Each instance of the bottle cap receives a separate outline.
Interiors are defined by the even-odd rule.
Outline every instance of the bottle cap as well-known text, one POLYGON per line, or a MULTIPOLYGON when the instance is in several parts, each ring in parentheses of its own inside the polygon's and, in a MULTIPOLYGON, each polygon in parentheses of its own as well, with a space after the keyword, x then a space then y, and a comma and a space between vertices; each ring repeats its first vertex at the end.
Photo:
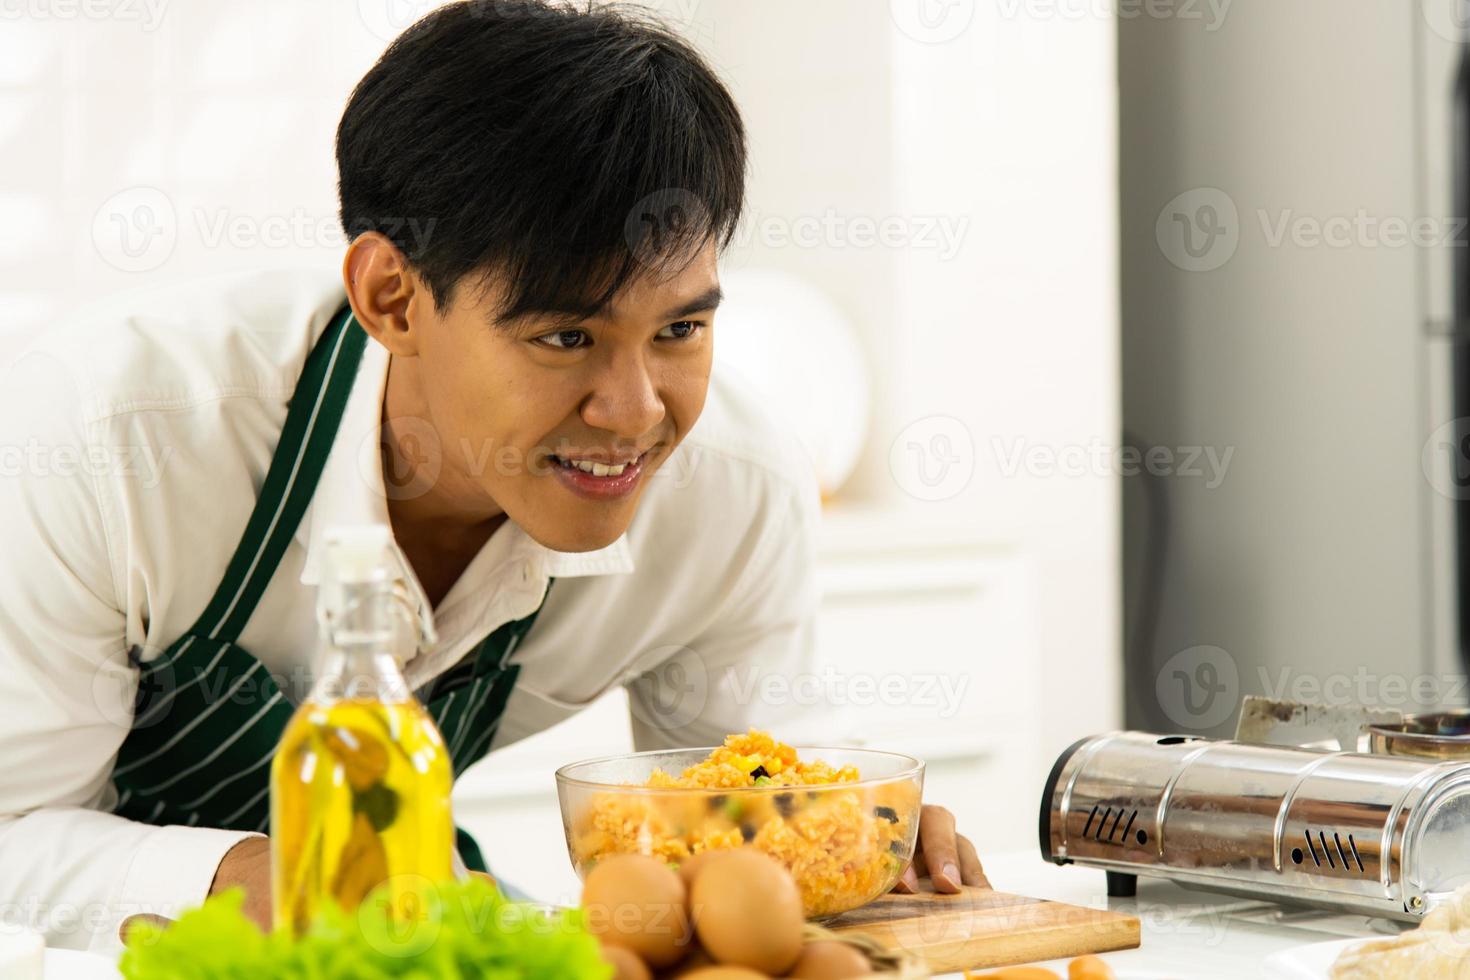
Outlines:
POLYGON ((381 582, 387 584, 418 625, 418 648, 429 648, 437 643, 437 633, 433 620, 433 606, 385 524, 342 525, 329 528, 325 535, 326 559, 318 599, 318 619, 330 629, 331 619, 341 612, 344 601, 343 591, 345 586, 381 582))

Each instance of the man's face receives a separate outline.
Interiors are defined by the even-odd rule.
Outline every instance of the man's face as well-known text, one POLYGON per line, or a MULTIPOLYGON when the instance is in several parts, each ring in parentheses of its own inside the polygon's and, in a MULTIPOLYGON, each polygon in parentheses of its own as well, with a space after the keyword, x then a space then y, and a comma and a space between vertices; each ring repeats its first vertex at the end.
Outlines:
POLYGON ((533 316, 509 325, 496 325, 497 293, 463 288, 419 343, 417 371, 431 423, 441 443, 443 466, 439 486, 462 500, 467 510, 492 503, 540 543, 558 551, 581 552, 608 546, 626 530, 649 480, 697 421, 705 402, 713 351, 713 318, 719 290, 715 250, 709 245, 682 271, 660 279, 649 277, 630 283, 601 316, 571 324, 552 316, 533 316))

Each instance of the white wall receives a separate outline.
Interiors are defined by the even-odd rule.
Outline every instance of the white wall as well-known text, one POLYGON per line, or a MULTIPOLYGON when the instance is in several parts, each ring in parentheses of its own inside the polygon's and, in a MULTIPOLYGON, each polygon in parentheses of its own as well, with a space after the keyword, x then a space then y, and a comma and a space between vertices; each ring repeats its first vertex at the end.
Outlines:
POLYGON ((332 152, 335 122, 351 86, 387 43, 369 29, 353 2, 310 3, 266 0, 249 4, 155 2, 156 21, 145 4, 14 5, 10 11, 40 10, 42 15, 7 16, 0 23, 0 142, 7 158, 0 177, 0 330, 32 330, 89 298, 115 290, 240 268, 304 263, 340 264, 340 232, 335 230, 335 169, 332 152), (138 255, 126 255, 119 230, 124 226, 138 255), (114 16, 64 16, 85 7, 114 16))

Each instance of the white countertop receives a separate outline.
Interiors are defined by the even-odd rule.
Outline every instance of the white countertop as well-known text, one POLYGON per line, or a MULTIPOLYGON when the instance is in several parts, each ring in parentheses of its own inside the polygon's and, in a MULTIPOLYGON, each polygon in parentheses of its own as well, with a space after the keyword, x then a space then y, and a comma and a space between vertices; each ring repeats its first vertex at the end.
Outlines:
MULTIPOLYGON (((1366 917, 1299 909, 1182 888, 1170 882, 1140 878, 1137 899, 1108 899, 1103 872, 1074 866, 1058 867, 1045 862, 1033 851, 985 857, 985 869, 994 887, 1005 892, 1139 915, 1143 944, 1137 949, 1101 954, 1121 980, 1239 980, 1245 976, 1269 980, 1263 962, 1271 954, 1320 942, 1377 934, 1366 917)), ((100 964, 81 954, 69 954, 73 959, 48 964, 47 978, 80 979, 117 975, 111 970, 96 972, 100 964)), ((1039 963, 1065 977, 1067 960, 1039 963)))
MULTIPOLYGON (((1138 949, 1100 954, 1121 980, 1195 980, 1268 978, 1264 960, 1275 953, 1320 942, 1378 935, 1367 917, 1295 908, 1184 888, 1167 881, 1140 878, 1136 899, 1108 899, 1103 871, 1071 866, 1058 867, 1043 861, 1035 851, 984 857, 985 870, 993 886, 1001 891, 1138 915, 1141 923, 1142 943, 1138 949)), ((1067 960, 1039 963, 1065 977, 1067 960)))

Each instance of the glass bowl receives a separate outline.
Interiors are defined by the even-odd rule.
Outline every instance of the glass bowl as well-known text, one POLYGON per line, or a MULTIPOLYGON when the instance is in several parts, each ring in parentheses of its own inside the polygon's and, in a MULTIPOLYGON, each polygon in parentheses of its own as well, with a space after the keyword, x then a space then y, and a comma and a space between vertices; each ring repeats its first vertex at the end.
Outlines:
POLYGON ((582 879, 601 858, 620 853, 641 853, 659 858, 673 867, 705 850, 752 847, 770 855, 792 871, 808 918, 826 918, 861 906, 891 889, 914 853, 921 806, 924 763, 895 753, 847 748, 797 747, 800 759, 826 762, 836 769, 856 767, 859 781, 797 786, 770 785, 717 789, 652 787, 645 785, 656 768, 675 776, 708 758, 711 748, 648 752, 585 761, 563 766, 555 775, 570 859, 582 879))

